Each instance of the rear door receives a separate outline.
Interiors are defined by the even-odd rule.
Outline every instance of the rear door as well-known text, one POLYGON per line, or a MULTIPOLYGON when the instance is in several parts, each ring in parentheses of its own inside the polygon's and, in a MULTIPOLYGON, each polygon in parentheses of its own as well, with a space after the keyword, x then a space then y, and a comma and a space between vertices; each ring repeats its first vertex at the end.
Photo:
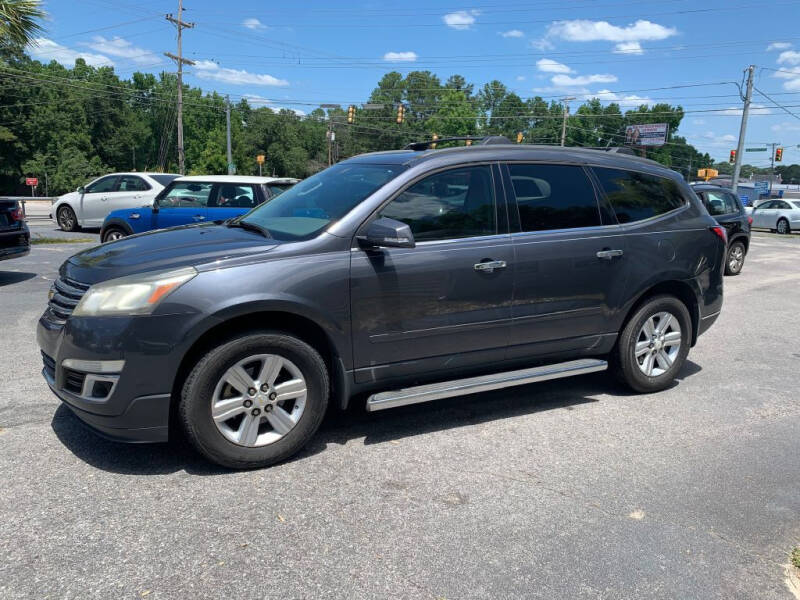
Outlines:
POLYGON ((757 205, 751 214, 753 221, 753 227, 774 229, 777 221, 778 212, 776 208, 777 201, 770 200, 757 205))
POLYGON ((534 163, 511 163, 504 167, 512 202, 510 212, 513 235, 515 281, 512 309, 511 346, 508 352, 510 358, 590 348, 599 343, 601 335, 609 333, 609 322, 622 302, 629 259, 626 255, 626 241, 607 204, 599 199, 589 173, 580 165, 534 163))
POLYGON ((122 175, 116 185, 116 191, 108 194, 106 204, 106 215, 112 211, 121 209, 134 208, 150 204, 149 198, 153 198, 146 193, 152 188, 143 178, 133 175, 122 175))
POLYGON ((151 229, 159 229, 195 223, 201 223, 207 220, 208 203, 216 184, 205 182, 186 181, 182 182, 174 181, 158 199, 159 211, 153 211, 151 229))
POLYGON ((415 248, 354 248, 352 252, 351 275, 352 330, 357 381, 376 381, 396 376, 486 365, 503 360, 510 332, 511 300, 513 280, 512 252, 497 166, 485 164, 447 169, 427 176, 413 183, 381 209, 378 216, 392 218, 409 224, 416 241, 415 248))

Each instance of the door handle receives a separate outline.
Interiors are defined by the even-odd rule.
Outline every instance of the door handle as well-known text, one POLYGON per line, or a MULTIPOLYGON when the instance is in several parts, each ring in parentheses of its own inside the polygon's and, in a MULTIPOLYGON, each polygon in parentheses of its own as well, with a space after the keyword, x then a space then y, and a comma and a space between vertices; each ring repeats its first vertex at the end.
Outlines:
POLYGON ((605 250, 599 251, 595 254, 598 258, 610 260, 614 258, 614 257, 618 257, 623 255, 623 250, 619 249, 607 249, 605 250))
POLYGON ((493 260, 489 261, 476 263, 473 267, 475 271, 491 273, 496 269, 502 269, 507 267, 506 261, 500 260, 493 260))
POLYGON ((205 220, 205 216, 201 215, 196 215, 191 218, 196 221, 200 221, 205 220))

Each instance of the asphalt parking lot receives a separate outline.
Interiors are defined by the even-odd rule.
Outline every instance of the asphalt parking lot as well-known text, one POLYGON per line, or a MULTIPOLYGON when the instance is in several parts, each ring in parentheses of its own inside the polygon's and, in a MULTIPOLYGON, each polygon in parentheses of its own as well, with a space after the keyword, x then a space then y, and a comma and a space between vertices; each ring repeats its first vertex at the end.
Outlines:
POLYGON ((696 345, 675 387, 655 395, 630 395, 603 373, 369 414, 359 410, 329 416, 311 446, 291 461, 266 470, 233 473, 208 465, 180 443, 128 447, 104 441, 85 430, 46 388, 34 330, 59 263, 87 244, 39 245, 26 258, 0 263, 0 575, 1 598, 582 598, 792 598, 785 582, 789 551, 800 543, 800 343, 800 236, 755 235, 742 275, 725 279, 725 305, 719 321, 696 345))

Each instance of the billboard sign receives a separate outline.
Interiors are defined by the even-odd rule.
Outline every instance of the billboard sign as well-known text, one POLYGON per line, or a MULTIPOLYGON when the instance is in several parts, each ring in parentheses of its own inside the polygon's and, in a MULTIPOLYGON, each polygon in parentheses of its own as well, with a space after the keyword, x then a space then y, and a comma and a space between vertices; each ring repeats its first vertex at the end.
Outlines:
POLYGON ((33 187, 38 185, 38 178, 31 177, 27 177, 29 178, 26 178, 26 185, 29 186, 33 187))
POLYGON ((630 125, 626 127, 625 140, 626 145, 641 147, 644 146, 663 146, 666 142, 668 127, 667 123, 660 123, 656 124, 648 124, 630 125))

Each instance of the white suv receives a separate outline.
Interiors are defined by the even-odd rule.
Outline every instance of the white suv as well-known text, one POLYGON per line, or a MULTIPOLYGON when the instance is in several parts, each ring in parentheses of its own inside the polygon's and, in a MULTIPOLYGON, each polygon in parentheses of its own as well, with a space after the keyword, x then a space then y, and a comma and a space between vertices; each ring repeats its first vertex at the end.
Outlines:
POLYGON ((174 179, 180 176, 176 174, 137 172, 139 173, 116 173, 103 176, 82 187, 73 192, 60 196, 53 205, 51 217, 55 218, 61 229, 65 231, 74 231, 80 227, 100 227, 108 214, 114 210, 152 205, 156 195, 174 179))

